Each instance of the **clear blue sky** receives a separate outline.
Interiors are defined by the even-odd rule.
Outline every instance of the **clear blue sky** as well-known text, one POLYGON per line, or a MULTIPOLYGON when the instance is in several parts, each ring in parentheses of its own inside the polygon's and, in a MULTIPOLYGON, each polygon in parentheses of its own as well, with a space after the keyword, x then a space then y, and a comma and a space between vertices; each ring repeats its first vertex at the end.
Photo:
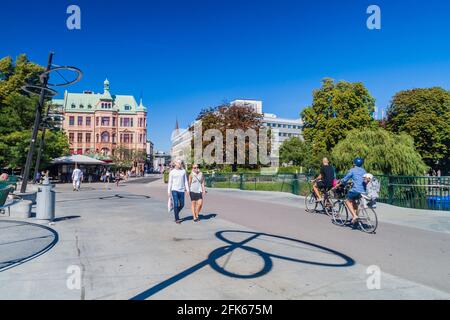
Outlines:
POLYGON ((154 141, 157 149, 168 150, 170 146, 170 135, 177 117, 183 127, 191 122, 202 108, 238 98, 263 99, 265 111, 284 117, 298 118, 300 111, 311 103, 312 92, 324 77, 364 82, 376 99, 378 107, 387 107, 394 92, 415 87, 440 86, 450 89, 450 1, 446 0, 314 0, 253 0, 129 0, 125 1, 109 0, 39 0, 2 3, 0 15, 0 56, 26 54, 34 61, 44 65, 49 50, 55 50, 55 64, 79 66, 84 72, 84 79, 78 84, 70 87, 70 91, 77 92, 88 89, 101 92, 104 78, 110 79, 112 92, 118 94, 133 94, 137 99, 143 91, 145 105, 149 105, 149 138, 154 141), (69 31, 66 27, 66 9, 69 4, 78 4, 82 11, 82 31, 69 31), (366 28, 366 8, 372 4, 380 5, 382 12, 382 31, 371 31, 366 28))

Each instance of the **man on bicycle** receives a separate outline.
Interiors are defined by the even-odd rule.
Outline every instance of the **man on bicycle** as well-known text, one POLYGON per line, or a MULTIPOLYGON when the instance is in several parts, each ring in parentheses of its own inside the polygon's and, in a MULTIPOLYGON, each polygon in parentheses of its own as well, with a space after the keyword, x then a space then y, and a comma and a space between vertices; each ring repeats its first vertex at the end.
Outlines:
POLYGON ((356 158, 354 161, 354 166, 348 173, 341 181, 340 184, 345 184, 351 179, 353 183, 353 186, 348 193, 346 202, 347 206, 350 210, 353 218, 352 220, 352 224, 356 223, 358 218, 357 214, 357 210, 356 201, 360 199, 362 194, 366 192, 366 186, 364 177, 367 173, 365 169, 361 168, 364 164, 364 159, 360 158, 356 158))
POLYGON ((333 181, 335 178, 335 171, 333 167, 329 165, 329 161, 326 157, 323 160, 323 166, 322 166, 320 171, 320 175, 317 177, 316 182, 313 187, 317 199, 317 203, 323 201, 321 191, 326 192, 327 192, 333 188, 333 181))

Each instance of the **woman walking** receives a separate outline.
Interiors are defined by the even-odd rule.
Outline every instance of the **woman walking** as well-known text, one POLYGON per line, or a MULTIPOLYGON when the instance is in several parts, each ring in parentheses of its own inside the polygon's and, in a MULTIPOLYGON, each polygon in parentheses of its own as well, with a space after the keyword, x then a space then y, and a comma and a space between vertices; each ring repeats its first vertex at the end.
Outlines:
POLYGON ((181 211, 184 207, 185 195, 186 192, 189 192, 189 185, 186 172, 183 168, 182 161, 178 160, 175 163, 175 168, 171 171, 169 175, 168 190, 168 196, 172 198, 173 207, 175 215, 175 221, 177 224, 181 224, 180 215, 179 217, 181 211))
POLYGON ((199 215, 203 207, 203 203, 205 196, 206 192, 205 183, 204 177, 199 168, 199 165, 193 165, 192 172, 189 177, 190 194, 191 202, 191 208, 193 216, 194 222, 200 222, 199 215))

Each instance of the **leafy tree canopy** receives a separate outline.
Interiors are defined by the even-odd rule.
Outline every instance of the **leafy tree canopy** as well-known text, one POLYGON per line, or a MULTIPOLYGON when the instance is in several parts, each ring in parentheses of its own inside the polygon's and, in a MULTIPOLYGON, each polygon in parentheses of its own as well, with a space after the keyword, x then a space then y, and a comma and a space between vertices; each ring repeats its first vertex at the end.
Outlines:
POLYGON ((310 146, 304 141, 297 137, 294 137, 285 141, 284 141, 280 148, 280 160, 282 164, 291 164, 295 166, 299 166, 307 168, 314 168, 319 165, 320 161, 317 161, 317 166, 312 155, 310 146))
POLYGON ((313 92, 313 101, 312 105, 304 110, 301 115, 304 123, 304 128, 303 132, 306 142, 312 145, 313 153, 317 156, 330 152, 337 143, 345 138, 350 130, 361 128, 373 128, 378 125, 372 116, 375 110, 375 100, 370 94, 367 88, 361 83, 351 83, 344 81, 335 82, 333 79, 325 78, 322 83, 322 87, 313 92))
MULTIPOLYGON (((18 168, 23 167, 27 154, 31 136, 31 130, 34 122, 35 112, 38 97, 25 95, 21 88, 26 83, 37 84, 40 74, 45 68, 29 61, 25 55, 20 55, 14 62, 11 57, 7 57, 0 59, 0 168, 18 168)), ((42 161, 43 166, 47 165, 50 160, 68 153, 69 144, 67 138, 62 131, 58 133, 49 133, 46 136, 45 150, 42 161)))
POLYGON ((427 171, 427 167, 414 147, 413 139, 408 135, 403 133, 399 134, 392 133, 381 128, 375 129, 357 129, 350 132, 345 140, 341 141, 332 151, 332 159, 333 163, 340 172, 345 172, 353 166, 353 159, 357 157, 361 157, 365 159, 365 169, 374 174, 403 175, 422 175, 427 171))
POLYGON ((418 89, 402 91, 396 94, 393 99, 387 114, 386 128, 394 133, 404 132, 413 137, 415 146, 428 166, 437 169, 442 169, 446 172, 450 171, 450 92, 436 86, 435 88, 418 89))

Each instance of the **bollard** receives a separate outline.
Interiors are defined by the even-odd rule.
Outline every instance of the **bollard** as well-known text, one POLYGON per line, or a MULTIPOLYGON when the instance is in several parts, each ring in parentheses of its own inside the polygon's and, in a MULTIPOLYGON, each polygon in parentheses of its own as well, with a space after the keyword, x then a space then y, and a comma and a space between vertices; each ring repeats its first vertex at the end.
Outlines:
POLYGON ((53 221, 55 218, 55 192, 52 185, 48 181, 44 181, 44 183, 38 190, 37 199, 36 220, 44 220, 53 221))

